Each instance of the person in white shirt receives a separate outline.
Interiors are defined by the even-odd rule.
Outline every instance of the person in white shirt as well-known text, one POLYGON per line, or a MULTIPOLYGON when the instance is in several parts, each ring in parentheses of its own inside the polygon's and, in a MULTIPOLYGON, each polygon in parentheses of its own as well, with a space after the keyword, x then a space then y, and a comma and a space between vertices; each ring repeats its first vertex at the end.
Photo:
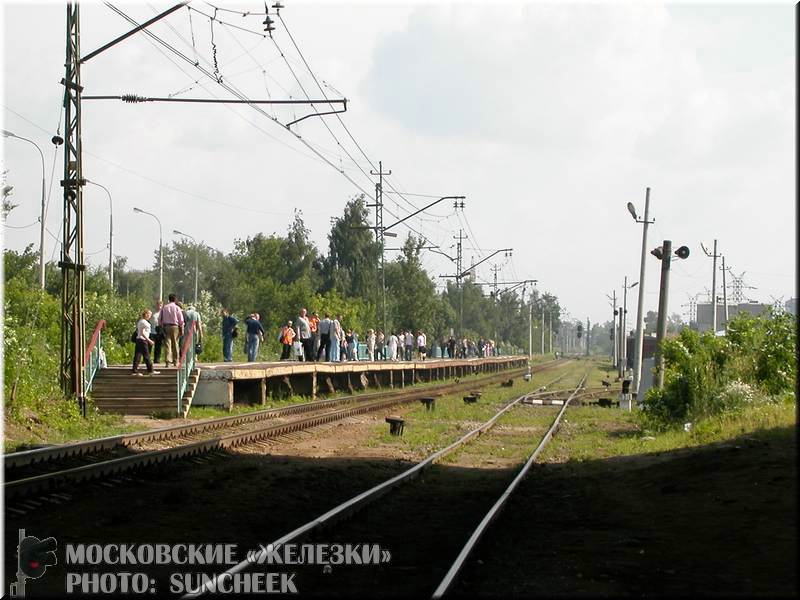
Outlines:
POLYGON ((426 341, 426 335, 422 331, 418 331, 417 342, 417 347, 419 355, 420 360, 425 360, 427 352, 426 341))
POLYGON ((368 359, 366 360, 372 361, 376 360, 375 354, 376 338, 375 333, 373 329, 368 329, 366 339, 368 359))
POLYGON ((389 338, 388 346, 389 356, 388 360, 394 361, 397 360, 398 338, 393 332, 389 338))
POLYGON ((153 370, 153 364, 150 357, 150 347, 154 345, 154 341, 150 339, 151 327, 150 319, 153 313, 149 309, 145 309, 140 317, 142 317, 137 323, 136 328, 135 351, 133 362, 131 375, 138 376, 143 375, 138 372, 139 361, 143 359, 146 366, 148 375, 159 374, 161 373, 153 370))

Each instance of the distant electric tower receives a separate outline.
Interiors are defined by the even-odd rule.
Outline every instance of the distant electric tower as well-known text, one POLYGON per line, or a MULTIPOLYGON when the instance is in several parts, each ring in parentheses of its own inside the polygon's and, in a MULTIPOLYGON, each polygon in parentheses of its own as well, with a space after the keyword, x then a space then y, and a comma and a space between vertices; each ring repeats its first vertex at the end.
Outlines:
POLYGON ((745 302, 748 300, 744 294, 744 289, 750 289, 754 290, 758 288, 752 286, 746 285, 743 278, 746 271, 744 271, 738 276, 734 275, 730 266, 726 269, 730 274, 731 281, 730 281, 729 286, 730 290, 729 297, 731 304, 740 304, 745 302))

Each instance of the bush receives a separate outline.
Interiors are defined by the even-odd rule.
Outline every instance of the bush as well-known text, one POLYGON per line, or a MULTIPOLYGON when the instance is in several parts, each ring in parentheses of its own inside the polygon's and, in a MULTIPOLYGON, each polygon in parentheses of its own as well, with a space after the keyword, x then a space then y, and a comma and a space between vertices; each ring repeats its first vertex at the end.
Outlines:
POLYGON ((662 429, 689 421, 696 422, 713 415, 739 410, 749 404, 784 399, 789 395, 794 399, 793 389, 797 374, 795 318, 789 314, 770 312, 764 316, 757 318, 743 312, 729 322, 727 337, 718 337, 709 332, 700 334, 685 328, 677 338, 664 340, 662 347, 665 363, 665 380, 663 389, 649 389, 643 404, 643 418, 648 427, 662 429))

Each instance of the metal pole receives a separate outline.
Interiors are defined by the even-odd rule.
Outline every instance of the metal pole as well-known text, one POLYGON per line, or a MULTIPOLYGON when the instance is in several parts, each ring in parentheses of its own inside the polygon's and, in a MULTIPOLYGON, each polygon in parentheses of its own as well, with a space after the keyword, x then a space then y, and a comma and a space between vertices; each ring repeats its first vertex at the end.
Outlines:
POLYGON ((623 325, 621 330, 622 362, 622 367, 623 375, 627 367, 627 293, 628 289, 627 282, 627 275, 624 279, 623 308, 623 325))
POLYGON ((645 284, 647 233, 649 222, 650 189, 649 186, 646 190, 645 210, 644 215, 641 254, 639 285, 637 307, 637 318, 635 347, 633 371, 633 380, 631 390, 634 398, 637 398, 641 375, 642 361, 643 339, 644 332, 643 325, 643 311, 645 284))
POLYGON ((544 304, 542 308, 541 329, 541 354, 544 355, 544 319, 545 315, 544 304))
POLYGON ((548 321, 549 343, 548 347, 549 353, 553 353, 552 344, 552 312, 548 312, 548 321))
POLYGON ((82 168, 81 112, 80 47, 79 3, 68 1, 66 20, 67 37, 65 69, 65 75, 61 82, 65 89, 64 177, 62 181, 64 206, 63 215, 63 236, 60 266, 62 273, 62 294, 61 362, 60 379, 63 394, 76 397, 82 416, 86 414, 84 387, 85 303, 83 217, 83 187, 85 183, 82 168))
POLYGON ((717 306, 716 283, 717 257, 717 241, 715 238, 713 249, 713 260, 712 283, 712 332, 716 335, 717 327, 717 306))
POLYGON ((655 387, 659 388, 663 387, 664 377, 664 367, 663 354, 661 345, 666 335, 667 312, 668 308, 669 276, 672 252, 672 242, 669 240, 664 240, 663 245, 663 252, 661 262, 661 275, 657 327, 657 334, 655 358, 656 377, 654 383, 655 387))
POLYGON ((590 321, 587 317, 586 333, 587 331, 586 340, 586 356, 588 357, 590 353, 590 321))
POLYGON ((726 279, 726 271, 725 258, 726 257, 722 256, 722 276, 723 298, 724 308, 725 330, 727 333, 727 326, 729 317, 728 308, 727 292, 726 279))
POLYGON ((109 190, 104 186, 93 181, 86 179, 86 182, 96 186, 104 190, 108 197, 109 201, 109 264, 108 262, 109 282, 113 292, 113 212, 113 206, 112 197, 109 190))
POLYGON ((198 295, 199 273, 199 252, 200 246, 196 243, 196 250, 195 273, 194 299, 195 305, 197 305, 198 301, 198 295))
MULTIPOLYGON (((529 360, 532 359, 532 306, 533 292, 531 295, 531 301, 529 304, 529 339, 528 354, 529 360)), ((522 305, 524 308, 525 300, 525 295, 526 289, 523 285, 522 296, 522 305)))
POLYGON ((621 306, 618 315, 618 327, 617 338, 618 342, 617 355, 618 356, 617 367, 618 375, 621 380, 624 374, 624 370, 622 354, 623 320, 623 310, 621 306))
POLYGON ((612 360, 614 368, 618 368, 618 349, 619 347, 617 325, 617 317, 618 313, 617 308, 616 290, 613 290, 612 295, 613 310, 612 325, 613 336, 612 351, 612 360))
POLYGON ((40 220, 40 238, 39 261, 39 279, 40 289, 44 289, 45 285, 45 231, 46 209, 46 184, 45 163, 42 150, 33 140, 14 134, 6 130, 1 130, 4 137, 16 138, 30 143, 36 148, 40 155, 42 167, 41 209, 40 220))
MULTIPOLYGON (((135 207, 134 206, 133 211, 151 216, 156 220, 159 228, 159 289, 158 300, 163 302, 163 239, 162 228, 159 218, 154 214, 135 207)), ((187 237, 192 237, 185 234, 181 234, 187 237)))

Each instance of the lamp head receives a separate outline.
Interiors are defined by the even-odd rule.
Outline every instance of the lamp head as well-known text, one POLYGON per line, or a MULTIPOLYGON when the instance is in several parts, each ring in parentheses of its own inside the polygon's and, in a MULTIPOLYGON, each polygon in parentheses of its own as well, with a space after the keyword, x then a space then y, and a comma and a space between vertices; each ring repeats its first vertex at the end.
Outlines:
POLYGON ((138 213, 142 213, 144 212, 140 209, 136 207, 134 207, 133 210, 133 212, 138 213))
POLYGON ((652 252, 649 252, 658 259, 661 260, 663 257, 663 250, 662 246, 660 246, 650 251, 652 252))
POLYGON ((56 135, 51 138, 51 142, 56 146, 60 146, 64 143, 64 139, 60 136, 56 135))
POLYGON ((635 207, 632 202, 628 202, 627 204, 627 208, 629 212, 635 220, 639 220, 638 219, 635 207))
POLYGON ((631 289, 637 286, 639 282, 638 281, 634 283, 629 286, 630 290, 631 289))
POLYGON ((4 138, 5 137, 16 137, 15 134, 4 129, 2 130, 0 130, 4 138))
POLYGON ((682 259, 686 259, 690 254, 690 249, 686 246, 680 246, 675 252, 675 253, 678 257, 682 259))

